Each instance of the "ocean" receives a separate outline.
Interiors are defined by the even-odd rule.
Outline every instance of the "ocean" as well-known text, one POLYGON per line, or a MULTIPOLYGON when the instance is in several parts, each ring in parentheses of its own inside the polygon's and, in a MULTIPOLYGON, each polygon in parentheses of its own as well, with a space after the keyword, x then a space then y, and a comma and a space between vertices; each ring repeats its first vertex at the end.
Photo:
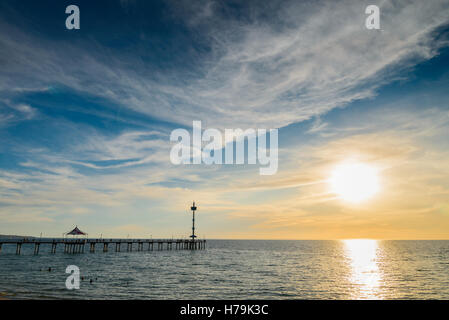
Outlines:
POLYGON ((104 252, 89 253, 87 246, 85 254, 64 254, 60 245, 56 254, 50 254, 50 246, 41 245, 39 256, 33 256, 34 245, 23 245, 21 256, 15 255, 15 245, 4 244, 0 256, 0 298, 9 299, 449 299, 449 241, 383 241, 369 240, 315 241, 253 240, 208 240, 206 249, 194 251, 187 250, 126 252, 104 252), (64 284, 68 276, 65 272, 67 265, 78 265, 82 279, 79 290, 68 290, 64 284))

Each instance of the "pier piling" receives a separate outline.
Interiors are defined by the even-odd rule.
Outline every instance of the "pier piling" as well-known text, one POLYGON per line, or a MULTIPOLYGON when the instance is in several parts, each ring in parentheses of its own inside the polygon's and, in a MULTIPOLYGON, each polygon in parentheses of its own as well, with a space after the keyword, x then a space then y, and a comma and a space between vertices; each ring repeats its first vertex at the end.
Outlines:
POLYGON ((20 255, 22 243, 18 242, 16 248, 16 254, 19 255, 20 255))
POLYGON ((40 243, 35 243, 34 254, 37 255, 39 253, 39 249, 40 243))

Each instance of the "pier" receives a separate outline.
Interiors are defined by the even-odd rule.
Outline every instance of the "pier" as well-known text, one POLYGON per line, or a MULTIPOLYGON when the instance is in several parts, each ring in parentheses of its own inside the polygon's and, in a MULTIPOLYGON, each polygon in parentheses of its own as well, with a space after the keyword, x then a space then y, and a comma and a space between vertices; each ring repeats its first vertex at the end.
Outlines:
POLYGON ((0 252, 1 254, 3 244, 16 245, 16 255, 21 255, 22 245, 34 245, 34 254, 38 256, 41 244, 47 244, 51 245, 50 250, 50 254, 55 254, 58 245, 63 246, 64 250, 63 252, 69 254, 78 254, 84 253, 87 246, 91 254, 97 251, 101 251, 105 253, 115 249, 115 252, 121 252, 122 245, 126 245, 126 251, 130 252, 136 249, 137 251, 186 250, 202 250, 206 248, 206 239, 197 239, 195 232, 195 212, 197 208, 194 201, 191 210, 193 214, 192 225, 192 234, 189 239, 110 239, 98 238, 88 239, 87 234, 79 230, 77 226, 71 231, 64 234, 66 236, 62 238, 45 239, 39 238, 5 239, 0 239, 0 252), (68 235, 76 236, 85 234, 86 238, 69 238, 68 235))
POLYGON ((0 240, 0 254, 3 245, 16 245, 16 255, 21 255, 22 245, 34 245, 34 255, 40 254, 40 244, 46 244, 50 245, 50 253, 55 255, 57 247, 63 246, 64 250, 63 252, 69 254, 85 253, 86 247, 90 253, 94 253, 98 251, 107 252, 110 250, 117 252, 121 252, 122 245, 125 247, 127 252, 135 251, 188 250, 202 250, 206 248, 206 240, 202 239, 200 240, 172 239, 51 239, 25 238, 23 239, 6 239, 0 240))

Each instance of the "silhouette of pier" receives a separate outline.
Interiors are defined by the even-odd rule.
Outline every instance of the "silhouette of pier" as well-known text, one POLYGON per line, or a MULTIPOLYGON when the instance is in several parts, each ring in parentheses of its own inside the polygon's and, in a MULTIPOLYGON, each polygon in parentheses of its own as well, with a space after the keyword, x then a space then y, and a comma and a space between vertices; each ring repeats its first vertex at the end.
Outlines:
POLYGON ((12 245, 16 245, 16 254, 21 254, 22 245, 34 245, 34 254, 39 254, 41 244, 50 244, 50 253, 55 254, 58 246, 63 246, 65 253, 84 253, 87 248, 91 254, 97 251, 107 252, 110 250, 117 252, 125 251, 129 252, 133 251, 174 250, 201 250, 206 248, 206 240, 202 239, 193 240, 179 239, 99 239, 51 239, 26 238, 22 239, 4 239, 0 240, 0 253, 4 244, 12 245))
POLYGON ((66 237, 62 238, 45 239, 39 238, 28 238, 0 239, 0 254, 2 249, 3 244, 16 245, 16 254, 19 255, 21 254, 22 245, 34 245, 34 255, 39 254, 41 244, 47 244, 51 245, 50 253, 55 255, 58 245, 64 246, 64 253, 84 253, 87 246, 90 253, 98 251, 108 252, 110 248, 116 252, 122 252, 122 245, 126 245, 126 251, 130 252, 136 249, 137 251, 170 250, 202 250, 206 248, 206 239, 197 239, 195 232, 195 212, 197 208, 194 201, 191 209, 193 214, 192 225, 192 234, 189 239, 110 239, 98 238, 88 239, 87 234, 76 228, 64 235, 86 235, 86 238, 70 238, 66 237))

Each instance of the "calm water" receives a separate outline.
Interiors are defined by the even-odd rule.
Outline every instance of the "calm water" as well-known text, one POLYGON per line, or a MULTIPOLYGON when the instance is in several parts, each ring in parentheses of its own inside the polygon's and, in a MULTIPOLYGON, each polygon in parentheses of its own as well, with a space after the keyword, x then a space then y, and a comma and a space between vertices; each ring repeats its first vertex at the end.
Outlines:
POLYGON ((449 241, 385 241, 363 240, 337 241, 270 241, 210 240, 205 251, 170 251, 103 253, 69 255, 59 252, 55 255, 49 255, 50 248, 41 246, 41 255, 33 257, 33 245, 23 246, 21 256, 15 256, 15 245, 4 245, 0 257, 0 297, 11 299, 73 299, 297 299, 449 299, 449 241), (66 290, 65 285, 65 267, 71 264, 78 265, 84 278, 80 290, 66 290), (51 268, 51 272, 41 270, 51 268))

